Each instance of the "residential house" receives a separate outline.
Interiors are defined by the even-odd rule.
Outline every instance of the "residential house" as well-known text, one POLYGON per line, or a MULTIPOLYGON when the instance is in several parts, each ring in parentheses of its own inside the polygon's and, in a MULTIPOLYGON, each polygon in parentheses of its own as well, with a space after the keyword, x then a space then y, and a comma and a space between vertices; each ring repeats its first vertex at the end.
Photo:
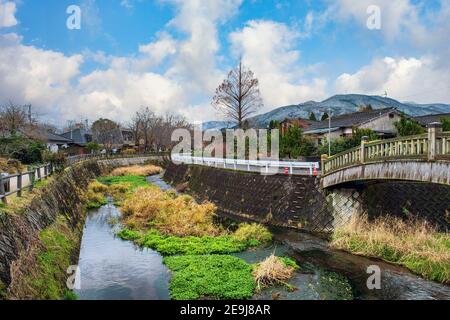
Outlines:
POLYGON ((135 135, 133 131, 134 130, 132 130, 125 128, 121 128, 121 131, 123 143, 122 148, 134 148, 136 143, 135 135))
POLYGON ((335 117, 331 117, 331 119, 312 124, 308 129, 304 131, 305 135, 313 139, 317 144, 321 144, 324 139, 327 140, 330 133, 331 141, 341 137, 351 137, 355 128, 364 129, 371 129, 381 138, 389 138, 394 137, 397 133, 395 123, 401 119, 401 113, 393 108, 385 108, 387 109, 370 110, 341 115, 335 117))
POLYGON ((317 124, 319 122, 306 119, 299 118, 297 119, 286 119, 280 123, 280 132, 283 137, 291 127, 297 127, 303 130, 303 131, 308 130, 311 125, 313 124, 317 124))
POLYGON ((429 115, 414 117, 413 119, 417 121, 419 123, 424 127, 426 128, 430 123, 437 122, 441 122, 444 118, 446 119, 450 119, 450 113, 445 113, 441 114, 437 114, 429 115))
POLYGON ((48 150, 52 152, 57 153, 58 151, 67 149, 72 142, 73 141, 69 139, 55 133, 45 128, 37 126, 27 126, 19 130, 21 134, 31 139, 39 141, 46 144, 48 150))
POLYGON ((62 134, 64 138, 71 140, 67 149, 67 153, 70 155, 74 155, 87 154, 88 152, 86 148, 88 143, 93 141, 93 137, 91 131, 83 128, 75 128, 77 129, 72 129, 62 134))

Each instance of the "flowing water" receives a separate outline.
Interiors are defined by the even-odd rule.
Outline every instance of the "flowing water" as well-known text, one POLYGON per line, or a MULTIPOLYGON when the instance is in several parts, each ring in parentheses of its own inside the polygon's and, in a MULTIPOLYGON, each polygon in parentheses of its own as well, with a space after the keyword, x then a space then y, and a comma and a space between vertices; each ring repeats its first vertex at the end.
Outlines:
MULTIPOLYGON (((91 211, 88 215, 84 230, 79 261, 81 283, 80 290, 75 290, 79 297, 84 300, 135 300, 157 300, 170 299, 168 287, 171 274, 162 262, 162 255, 150 249, 143 249, 136 246, 131 242, 122 240, 115 235, 118 229, 118 221, 120 217, 120 210, 111 203, 99 209, 91 211)), ((372 298, 380 297, 360 293, 361 290, 355 290, 356 281, 352 281, 352 286, 347 278, 336 273, 325 271, 319 264, 331 269, 325 262, 329 260, 335 262, 328 253, 322 262, 319 258, 312 262, 300 261, 301 268, 297 271, 289 282, 289 286, 282 286, 266 289, 255 295, 253 299, 281 299, 298 300, 372 298)), ((232 255, 242 259, 249 263, 257 263, 262 261, 273 253, 279 256, 289 256, 297 258, 295 250, 309 243, 309 239, 303 239, 297 244, 291 240, 287 241, 284 239, 283 243, 275 243, 270 247, 250 250, 232 255)), ((172 187, 165 183, 160 175, 149 177, 148 181, 166 191, 172 187)), ((353 260, 352 264, 360 264, 353 260)), ((357 274, 365 274, 364 270, 357 274)), ((289 235, 287 231, 283 234, 289 235)))
POLYGON ((81 281, 81 289, 76 291, 80 299, 87 300, 151 300, 170 299, 168 288, 170 272, 162 263, 162 256, 153 250, 138 248, 131 242, 121 240, 115 236, 115 227, 111 225, 111 221, 118 219, 121 212, 114 206, 110 204, 99 209, 91 211, 87 218, 82 241, 79 262, 81 281))

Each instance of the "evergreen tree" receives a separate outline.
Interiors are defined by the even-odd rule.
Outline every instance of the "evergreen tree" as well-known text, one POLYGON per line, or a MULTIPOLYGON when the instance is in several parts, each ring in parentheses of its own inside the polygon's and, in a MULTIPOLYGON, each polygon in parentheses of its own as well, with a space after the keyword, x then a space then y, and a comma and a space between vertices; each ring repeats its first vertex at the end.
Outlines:
POLYGON ((417 121, 410 119, 405 116, 402 116, 401 119, 394 124, 398 132, 398 135, 404 137, 402 136, 407 136, 421 134, 425 132, 425 130, 417 121))
POLYGON ((280 152, 282 157, 297 158, 300 156, 310 156, 314 154, 316 150, 313 142, 307 139, 303 135, 302 130, 298 127, 295 126, 288 129, 285 135, 281 138, 280 147, 280 152))
POLYGON ((446 132, 450 131, 450 117, 446 117, 448 118, 443 118, 442 117, 441 122, 443 126, 443 131, 446 132))
POLYGON ((316 116, 314 112, 311 112, 309 118, 309 120, 313 121, 317 121, 317 120, 316 116))

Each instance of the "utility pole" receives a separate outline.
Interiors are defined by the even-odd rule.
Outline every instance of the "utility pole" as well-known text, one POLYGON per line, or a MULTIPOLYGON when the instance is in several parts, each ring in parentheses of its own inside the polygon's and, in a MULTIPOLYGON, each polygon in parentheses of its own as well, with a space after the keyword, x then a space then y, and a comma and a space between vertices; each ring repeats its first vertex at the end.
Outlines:
POLYGON ((30 103, 28 106, 28 119, 30 126, 32 122, 32 114, 31 109, 32 107, 30 103))
POLYGON ((328 116, 329 122, 329 127, 328 140, 329 154, 327 155, 331 156, 331 106, 329 109, 329 118, 328 116))

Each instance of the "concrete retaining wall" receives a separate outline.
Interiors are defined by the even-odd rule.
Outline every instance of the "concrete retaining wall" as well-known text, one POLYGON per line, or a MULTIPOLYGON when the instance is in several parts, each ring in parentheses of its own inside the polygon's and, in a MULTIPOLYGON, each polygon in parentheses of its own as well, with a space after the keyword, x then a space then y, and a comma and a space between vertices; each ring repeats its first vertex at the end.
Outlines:
POLYGON ((210 200, 218 206, 219 213, 260 222, 266 222, 273 225, 295 228, 316 233, 329 233, 337 226, 347 223, 353 214, 367 213, 371 219, 383 215, 391 215, 402 218, 420 217, 436 225, 443 230, 447 230, 450 222, 450 187, 431 183, 403 182, 394 181, 348 185, 328 190, 321 189, 319 179, 311 177, 276 175, 272 176, 265 176, 258 174, 225 170, 206 167, 169 164, 165 174, 165 179, 170 183, 176 185, 187 181, 188 191, 201 200, 210 200))

